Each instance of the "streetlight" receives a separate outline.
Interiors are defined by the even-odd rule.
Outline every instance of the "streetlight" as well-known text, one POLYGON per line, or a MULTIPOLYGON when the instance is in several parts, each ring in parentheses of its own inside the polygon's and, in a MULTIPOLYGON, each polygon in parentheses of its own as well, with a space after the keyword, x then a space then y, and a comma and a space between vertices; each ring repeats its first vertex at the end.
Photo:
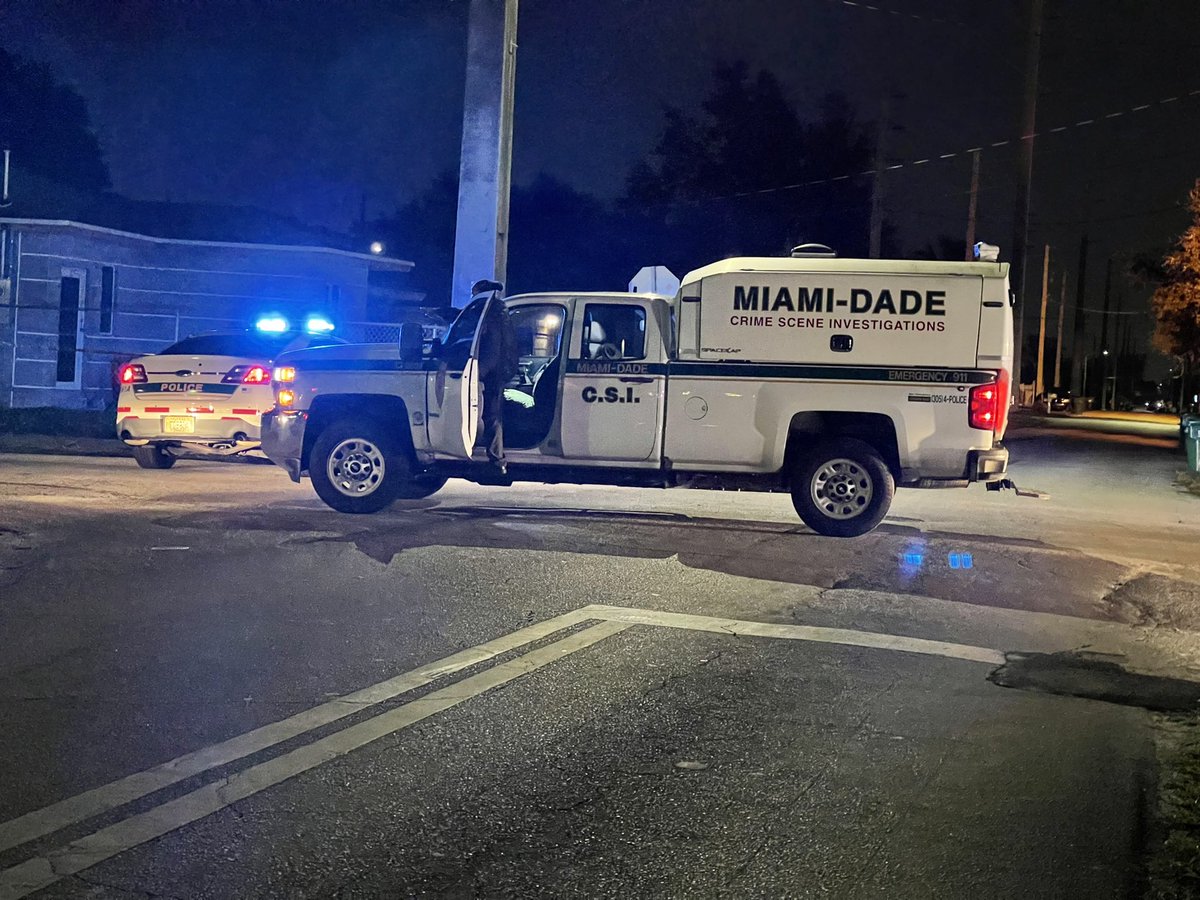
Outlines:
POLYGON ((372 255, 382 255, 385 249, 383 243, 379 241, 373 241, 369 248, 372 255))

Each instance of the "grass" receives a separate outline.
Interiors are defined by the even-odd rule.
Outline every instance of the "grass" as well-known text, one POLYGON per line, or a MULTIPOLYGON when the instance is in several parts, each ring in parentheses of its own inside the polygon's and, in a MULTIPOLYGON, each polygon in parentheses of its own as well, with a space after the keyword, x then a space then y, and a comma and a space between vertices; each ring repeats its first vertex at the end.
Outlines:
POLYGON ((1161 775, 1158 788, 1157 816, 1160 838, 1152 848, 1147 869, 1149 882, 1146 897, 1150 900, 1179 900, 1200 896, 1200 723, 1196 719, 1164 716, 1158 718, 1157 741, 1161 775))
POLYGON ((112 438, 114 434, 114 413, 109 410, 74 410, 51 407, 23 408, 0 407, 0 434, 35 434, 72 437, 112 438))
POLYGON ((1176 484, 1180 486, 1186 491, 1195 495, 1200 496, 1200 474, 1186 470, 1179 472, 1176 477, 1176 484))

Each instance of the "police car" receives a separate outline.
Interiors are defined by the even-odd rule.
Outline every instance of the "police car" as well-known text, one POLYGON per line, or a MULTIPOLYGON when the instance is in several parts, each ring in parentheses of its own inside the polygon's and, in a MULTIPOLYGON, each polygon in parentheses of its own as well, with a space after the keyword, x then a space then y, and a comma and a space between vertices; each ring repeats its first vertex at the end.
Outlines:
POLYGON ((343 513, 372 513, 399 499, 431 495, 451 476, 496 483, 480 441, 480 354, 487 304, 503 302, 516 337, 521 369, 504 393, 503 420, 508 481, 728 488, 789 492, 800 519, 821 535, 848 537, 866 534, 884 519, 896 489, 1007 484, 1008 452, 1003 443, 1010 397, 1013 339, 1007 264, 998 261, 998 249, 980 244, 975 262, 839 259, 825 249, 797 248, 789 258, 729 258, 686 274, 677 294, 548 292, 511 297, 481 296, 466 307, 439 344, 423 352, 420 333, 402 331, 398 344, 310 349, 281 357, 275 407, 263 417, 262 451, 298 482, 307 473, 320 499, 343 513))
POLYGON ((176 453, 184 451, 226 456, 244 454, 258 449, 262 414, 274 404, 272 362, 283 351, 347 343, 329 334, 333 325, 323 318, 309 318, 304 331, 293 330, 281 316, 259 320, 256 329, 239 332, 202 334, 186 338, 156 354, 135 358, 120 369, 116 421, 116 434, 133 449, 134 458, 143 469, 166 469, 175 465, 176 453))

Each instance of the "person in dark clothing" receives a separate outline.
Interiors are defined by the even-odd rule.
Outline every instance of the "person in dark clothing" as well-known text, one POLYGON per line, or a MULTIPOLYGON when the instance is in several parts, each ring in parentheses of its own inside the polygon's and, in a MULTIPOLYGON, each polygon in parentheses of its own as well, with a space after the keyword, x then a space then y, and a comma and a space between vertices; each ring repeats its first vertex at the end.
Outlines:
POLYGON ((489 461, 503 474, 508 473, 504 449, 502 412, 505 387, 518 372, 519 360, 516 334, 501 296, 502 285, 493 281, 481 281, 472 287, 472 296, 490 292, 492 296, 485 310, 479 338, 479 369, 483 397, 482 412, 483 436, 489 461))

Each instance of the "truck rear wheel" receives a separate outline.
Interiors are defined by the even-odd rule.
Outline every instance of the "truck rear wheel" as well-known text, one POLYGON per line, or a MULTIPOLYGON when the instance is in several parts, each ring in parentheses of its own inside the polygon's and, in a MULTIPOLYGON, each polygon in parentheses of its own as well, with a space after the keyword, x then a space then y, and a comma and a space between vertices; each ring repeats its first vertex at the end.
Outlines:
POLYGON ((140 468, 163 470, 171 468, 176 463, 176 458, 157 444, 146 444, 132 448, 134 458, 140 468))
POLYGON ((793 505, 804 523, 823 536, 854 537, 870 532, 881 522, 890 507, 895 488, 893 476, 884 460, 872 446, 860 440, 849 438, 840 438, 823 443, 802 454, 793 472, 791 486, 793 505))
POLYGON ((308 468, 314 488, 324 502, 339 512, 354 514, 374 513, 385 508, 400 496, 403 488, 411 483, 409 458, 402 445, 379 423, 368 420, 357 421, 348 419, 334 422, 319 434, 313 446, 308 468))

